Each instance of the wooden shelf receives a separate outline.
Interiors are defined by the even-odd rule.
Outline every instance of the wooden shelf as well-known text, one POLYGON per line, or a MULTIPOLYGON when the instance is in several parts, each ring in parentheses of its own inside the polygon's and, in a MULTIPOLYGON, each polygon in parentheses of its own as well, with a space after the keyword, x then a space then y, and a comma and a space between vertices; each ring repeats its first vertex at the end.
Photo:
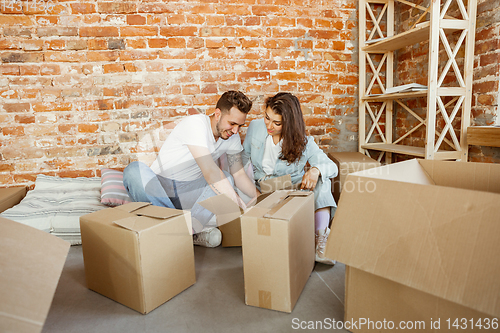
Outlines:
POLYGON ((403 154, 420 157, 425 157, 425 149, 422 147, 417 147, 394 144, 374 143, 368 143, 361 146, 363 149, 367 149, 395 153, 403 154))
POLYGON ((423 97, 427 96, 427 90, 420 90, 422 91, 417 91, 402 93, 385 94, 369 96, 366 96, 361 99, 368 101, 376 101, 400 99, 408 98, 412 98, 423 97))
MULTIPOLYGON (((372 143, 362 144, 362 148, 365 149, 381 151, 392 153, 404 154, 407 155, 425 158, 425 148, 421 147, 418 147, 396 144, 372 143)), ((447 151, 441 150, 435 153, 435 159, 440 160, 446 160, 459 159, 462 154, 460 151, 447 151)))
POLYGON ((472 126, 467 128, 467 141, 468 145, 474 145, 496 147, 500 147, 500 126, 472 126))
MULTIPOLYGON (((362 50, 369 53, 383 53, 392 51, 424 41, 429 40, 430 30, 430 22, 424 22, 423 24, 415 28, 394 36, 386 38, 378 42, 363 46, 362 50)), ((446 33, 451 33, 455 31, 462 30, 462 20, 458 20, 442 19, 443 24, 441 25, 446 33)))

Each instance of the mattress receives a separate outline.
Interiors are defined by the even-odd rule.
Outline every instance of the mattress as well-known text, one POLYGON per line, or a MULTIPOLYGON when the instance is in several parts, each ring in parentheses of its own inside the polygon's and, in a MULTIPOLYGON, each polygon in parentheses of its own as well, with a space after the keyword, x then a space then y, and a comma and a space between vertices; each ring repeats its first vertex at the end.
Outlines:
POLYGON ((2 217, 48 232, 69 242, 73 245, 81 244, 80 228, 79 221, 80 216, 94 212, 108 207, 101 203, 101 192, 100 194, 101 182, 100 177, 92 177, 64 178, 42 175, 38 175, 35 184, 34 190, 28 192, 21 202, 15 206, 6 210, 0 214, 2 217))

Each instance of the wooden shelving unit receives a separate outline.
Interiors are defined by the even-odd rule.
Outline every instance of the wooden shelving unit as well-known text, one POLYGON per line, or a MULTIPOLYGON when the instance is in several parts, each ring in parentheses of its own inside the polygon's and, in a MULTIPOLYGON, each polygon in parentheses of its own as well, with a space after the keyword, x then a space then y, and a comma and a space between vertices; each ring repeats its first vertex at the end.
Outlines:
POLYGON ((359 151, 368 155, 374 151, 380 153, 376 158, 380 161, 385 154, 386 163, 390 163, 393 153, 402 154, 429 159, 447 159, 467 161, 467 132, 470 122, 476 7, 476 0, 469 0, 466 7, 463 0, 427 1, 427 7, 405 0, 361 0, 359 4, 359 59, 360 66, 359 125, 359 151), (428 59, 428 81, 426 90, 413 91, 387 94, 385 89, 393 87, 396 71, 394 59, 394 51, 429 40, 428 59), (395 2, 421 10, 422 14, 411 28, 395 36, 395 2), (418 124, 396 140, 393 140, 393 112, 396 104, 418 120, 418 124), (401 144, 404 139, 423 126, 425 127, 425 147, 406 146, 401 144), (427 103, 426 117, 422 118, 405 103, 405 99, 426 98, 427 103), (456 78, 456 84, 443 86, 446 76, 452 71, 456 78), (463 44, 465 49, 462 67, 457 64, 456 57, 463 44), (440 114, 446 124, 441 131, 436 127, 436 119, 440 114), (456 135, 453 124, 458 114, 461 121, 460 132, 456 135), (451 34, 457 32, 459 36, 453 47, 448 39, 451 34), (367 31, 367 22, 371 22, 372 29, 367 31), (378 63, 372 59, 375 54, 379 57, 378 63), (382 94, 372 93, 376 88, 382 94), (456 6, 450 11, 452 2, 456 6), (385 31, 381 28, 385 22, 385 31), (443 54, 448 58, 443 60, 443 54), (368 71, 372 79, 367 76, 368 71))

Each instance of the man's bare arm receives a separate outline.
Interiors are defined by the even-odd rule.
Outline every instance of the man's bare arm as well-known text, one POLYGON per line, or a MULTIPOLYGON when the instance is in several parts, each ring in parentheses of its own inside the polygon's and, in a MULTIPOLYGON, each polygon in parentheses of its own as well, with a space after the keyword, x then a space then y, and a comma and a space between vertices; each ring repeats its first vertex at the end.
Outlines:
POLYGON ((207 148, 203 147, 189 145, 188 148, 195 159, 202 172, 205 179, 214 192, 221 195, 223 193, 227 195, 243 209, 245 210, 246 206, 242 199, 238 195, 233 188, 231 184, 222 171, 213 160, 209 150, 207 148))
POLYGON ((242 158, 242 152, 234 154, 227 154, 227 157, 229 169, 234 178, 236 187, 242 191, 248 196, 252 198, 256 197, 260 194, 255 185, 254 180, 249 178, 244 169, 242 158))

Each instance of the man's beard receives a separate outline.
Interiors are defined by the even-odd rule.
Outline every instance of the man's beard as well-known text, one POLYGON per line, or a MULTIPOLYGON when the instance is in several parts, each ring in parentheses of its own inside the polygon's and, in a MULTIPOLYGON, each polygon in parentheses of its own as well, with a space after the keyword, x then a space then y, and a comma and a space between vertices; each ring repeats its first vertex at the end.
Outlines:
POLYGON ((223 139, 224 140, 225 140, 229 138, 229 136, 225 137, 222 136, 223 132, 220 129, 220 120, 219 120, 216 125, 216 129, 218 137, 223 139))

